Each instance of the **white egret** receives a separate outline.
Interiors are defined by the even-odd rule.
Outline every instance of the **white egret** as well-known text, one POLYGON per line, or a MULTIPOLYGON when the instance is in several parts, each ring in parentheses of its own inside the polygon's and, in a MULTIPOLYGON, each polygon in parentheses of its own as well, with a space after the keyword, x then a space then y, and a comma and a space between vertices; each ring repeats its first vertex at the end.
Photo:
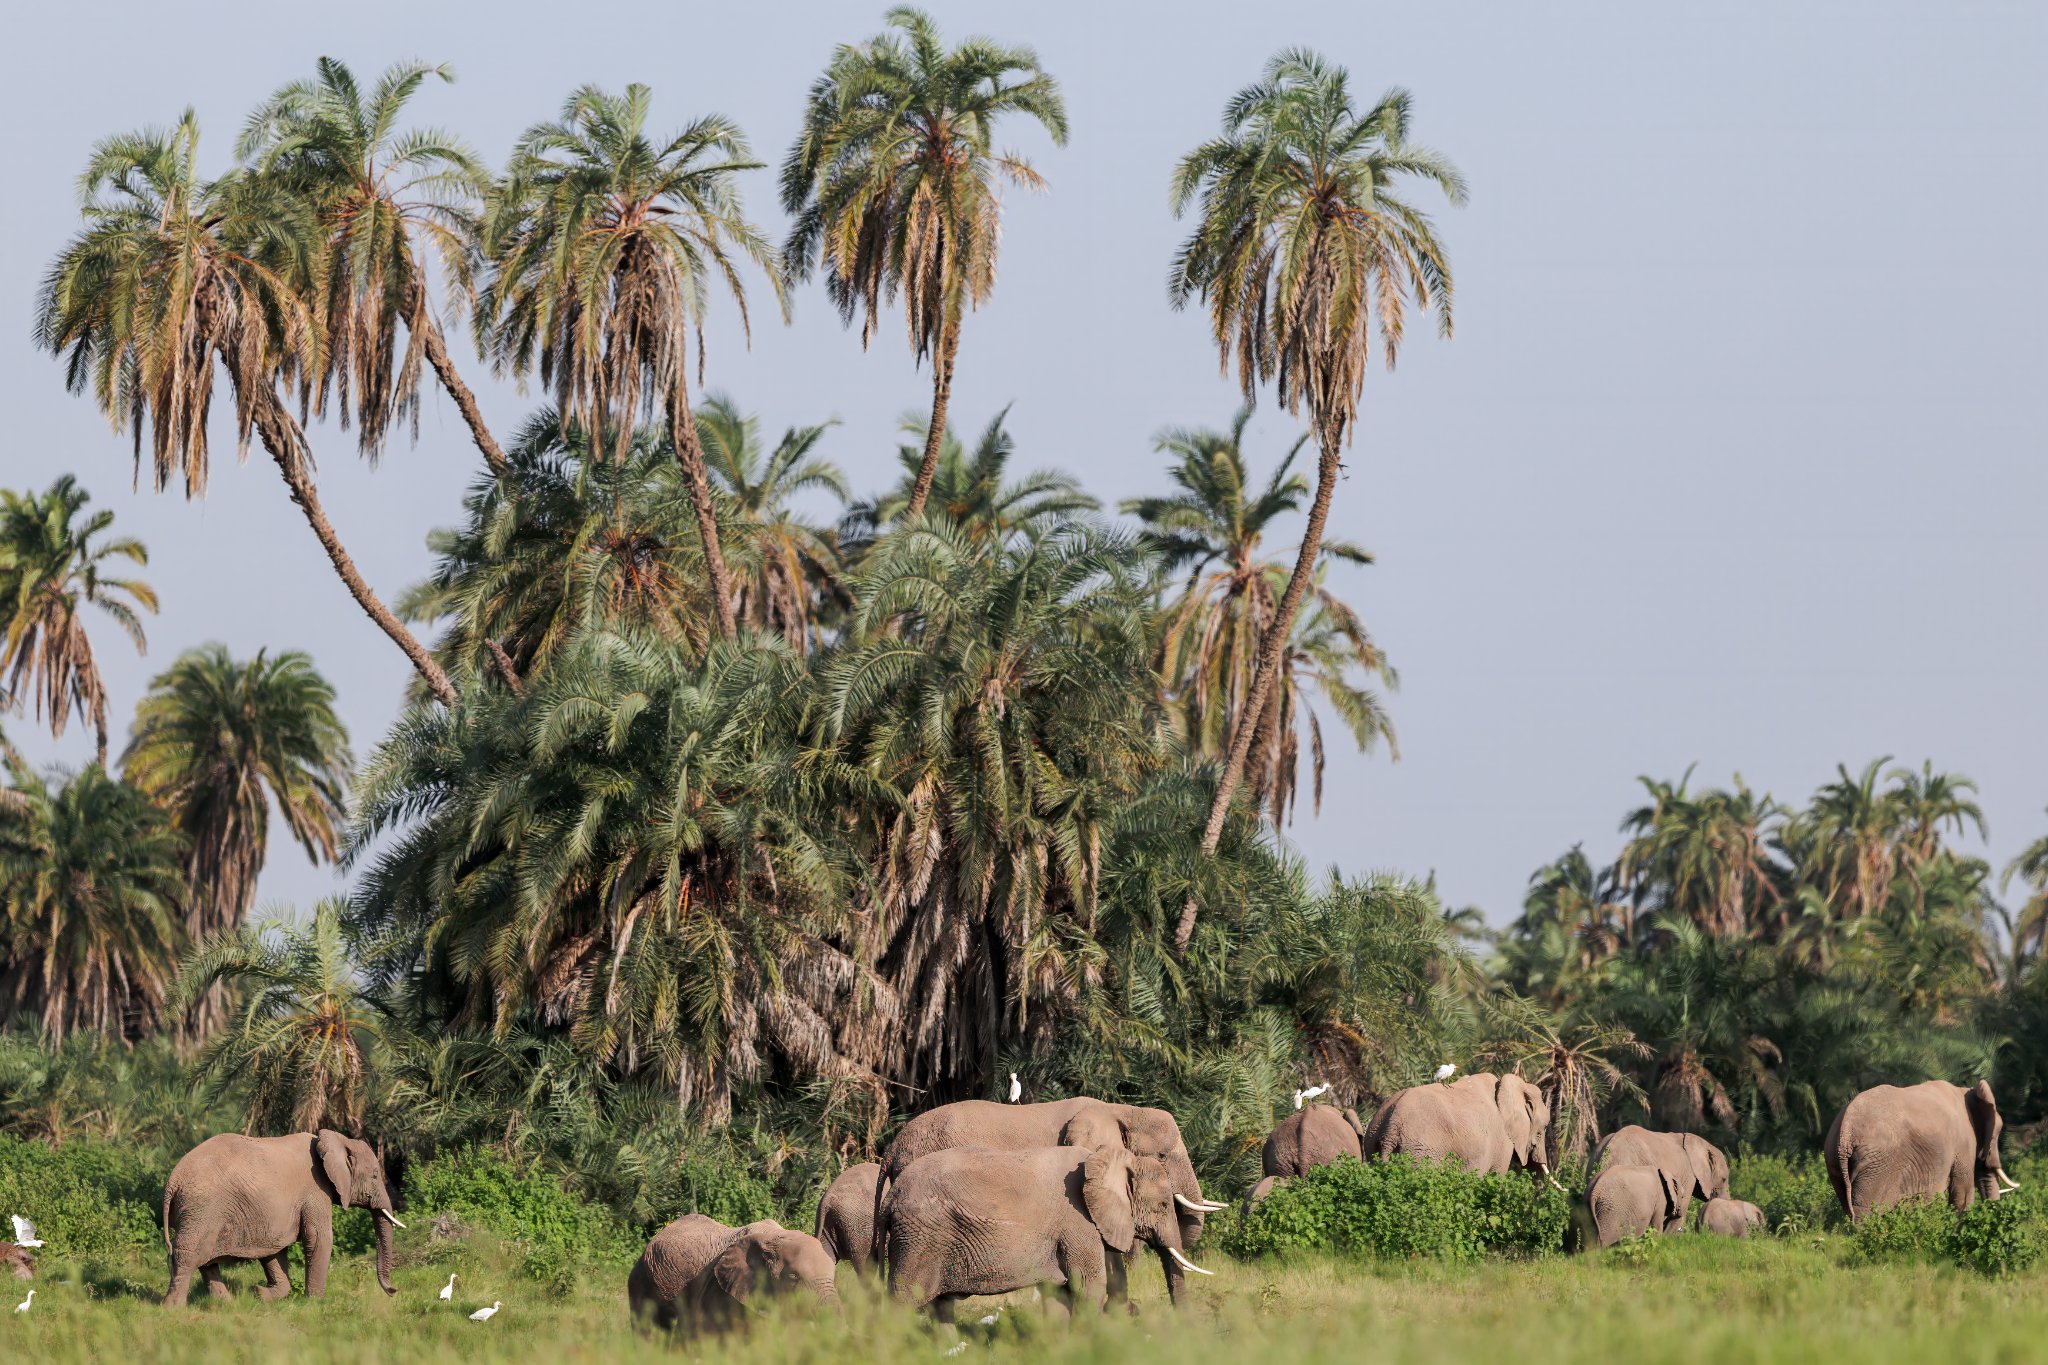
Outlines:
POLYGON ((1010 1072, 1010 1085, 1008 1093, 1008 1101, 1013 1104, 1021 1102, 1022 1088, 1017 1073, 1010 1072))
POLYGON ((1433 1079, 1438 1082, 1445 1082, 1454 1075, 1458 1069, 1456 1064, 1447 1062, 1439 1067, 1434 1074, 1433 1079))
POLYGON ((37 1238, 36 1229, 33 1223, 18 1215, 11 1215, 15 1243, 26 1248, 40 1248, 46 1244, 37 1238))
POLYGON ((457 1278, 456 1273, 451 1273, 448 1282, 439 1293, 439 1300, 446 1302, 452 1300, 453 1289, 457 1278))
POLYGON ((479 1309, 469 1315, 470 1320, 480 1322, 487 1321, 497 1313, 501 1306, 501 1301, 495 1301, 488 1307, 479 1309))
POLYGON ((977 1325, 986 1327, 995 1325, 999 1319, 999 1313, 986 1315, 977 1320, 977 1325))
POLYGON ((31 1307, 36 1291, 32 1289, 28 1291, 28 1297, 15 1308, 14 1312, 18 1314, 27 1312, 31 1307))

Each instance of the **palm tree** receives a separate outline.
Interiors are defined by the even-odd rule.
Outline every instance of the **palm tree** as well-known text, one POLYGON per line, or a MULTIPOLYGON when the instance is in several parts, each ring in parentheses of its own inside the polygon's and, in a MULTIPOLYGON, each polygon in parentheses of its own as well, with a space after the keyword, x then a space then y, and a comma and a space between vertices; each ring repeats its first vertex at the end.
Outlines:
POLYGON ((324 407, 331 384, 339 389, 342 423, 356 422, 362 451, 373 458, 381 451, 393 421, 411 417, 416 439, 421 361, 431 367, 470 428, 473 440, 494 474, 505 473, 505 455, 486 425, 475 396, 455 368, 430 300, 423 249, 437 256, 457 307, 471 291, 471 253, 477 229, 475 210, 489 180, 474 151, 437 129, 401 132, 397 123, 407 103, 429 77, 453 82, 450 68, 411 61, 394 64, 367 93, 344 62, 321 56, 315 78, 286 84, 252 115, 237 146, 237 155, 279 192, 302 199, 322 241, 312 283, 312 306, 326 340, 311 390, 316 411, 324 407), (401 359, 397 344, 401 325, 408 340, 401 359))
POLYGON ((1503 994, 1487 1001, 1491 1039, 1480 1048, 1474 1063, 1528 1073, 1547 1098, 1552 1112, 1551 1154, 1556 1165, 1573 1156, 1583 1159, 1601 1136, 1600 1114, 1622 1098, 1645 1104, 1646 1098, 1624 1068, 1624 1062, 1639 1062, 1651 1056, 1651 1049, 1624 1027, 1607 1022, 1561 1019, 1530 1000, 1503 994))
POLYGON ((201 943, 181 966, 172 1000, 174 1007, 188 1006, 221 986, 241 988, 243 998, 231 1028, 217 1036, 200 1057, 196 1072, 211 1081, 214 1100, 235 1084, 248 1084, 247 1133, 290 1133, 335 1126, 360 1137, 367 1082, 368 1048, 378 1037, 386 1007, 360 983, 347 930, 345 901, 334 897, 318 903, 310 923, 279 916, 253 926, 230 925, 201 943))
MULTIPOLYGON (((1176 170, 1171 198, 1177 216, 1200 202, 1197 224, 1176 258, 1169 289, 1176 308, 1198 299, 1208 306, 1214 340, 1226 372, 1233 359, 1248 402, 1265 379, 1275 381, 1281 403, 1292 414, 1306 409, 1319 445, 1318 482, 1294 569, 1262 644, 1258 669, 1218 783, 1202 845, 1214 853, 1304 596, 1314 575, 1344 445, 1351 435, 1376 330, 1380 353, 1391 367, 1402 338, 1410 292, 1418 308, 1436 311, 1440 334, 1451 334, 1452 283, 1449 264, 1427 216, 1396 195, 1397 182, 1415 177, 1436 184, 1455 206, 1466 199, 1465 182, 1448 160, 1410 142, 1410 96, 1396 89, 1361 114, 1351 99, 1348 72, 1305 50, 1289 50, 1270 61, 1263 80, 1239 92, 1227 105, 1222 135, 1188 153, 1176 170)), ((1183 950, 1195 927, 1196 904, 1189 901, 1175 934, 1183 950)))
POLYGON ((36 1019, 53 1045, 74 1030, 130 1039, 158 1025, 184 937, 180 910, 182 846, 166 818, 143 794, 93 765, 55 782, 13 759, 8 762, 12 788, 0 809, 0 1020, 36 1019))
POLYGON ((1770 856, 1771 827, 1781 812, 1769 796, 1753 793, 1738 775, 1734 791, 1689 792, 1690 768, 1676 784, 1639 777, 1652 801, 1629 814, 1621 828, 1631 836, 1618 861, 1616 873, 1638 907, 1682 917, 1710 936, 1725 939, 1746 936, 1763 924, 1766 913, 1785 900, 1780 866, 1770 856))
POLYGON ((7 612, 4 645, 0 645, 0 674, 8 675, 8 688, 19 698, 25 680, 31 684, 37 720, 48 719, 53 735, 61 737, 74 711, 95 729, 98 763, 105 765, 108 739, 108 699, 81 613, 84 605, 95 605, 123 629, 141 653, 147 651, 139 611, 156 612, 159 603, 152 587, 138 579, 116 577, 105 572, 117 557, 143 567, 149 561, 143 543, 129 538, 95 542, 115 520, 111 510, 94 513, 80 526, 76 518, 91 499, 71 475, 63 475, 41 496, 0 489, 0 588, 7 612))
POLYGON ((65 359, 67 384, 74 393, 88 387, 117 432, 132 426, 138 467, 148 427, 155 486, 160 490, 182 475, 188 496, 204 494, 209 468, 207 421, 217 365, 233 390, 238 440, 245 451, 252 432, 260 439, 341 579, 367 615, 404 651, 436 696, 451 702, 455 693, 437 664, 370 589, 327 519, 311 475, 311 455, 303 432, 279 396, 277 385, 318 373, 323 339, 299 288, 318 252, 314 232, 297 203, 240 174, 207 181, 197 173, 199 126, 189 109, 176 126, 110 138, 97 145, 80 183, 85 226, 53 264, 38 299, 37 336, 43 347, 65 359))
POLYGON ((2001 880, 2001 890, 2008 889, 2015 878, 2022 880, 2029 890, 2027 899, 2010 926, 2010 949, 2014 965, 2012 975, 2017 981, 2021 964, 2030 959, 2038 958, 2048 943, 2048 835, 2029 844, 2007 867, 2001 880))
POLYGON ((835 423, 787 429, 771 454, 762 454, 759 419, 742 414, 729 397, 708 397, 700 416, 699 429, 708 465, 734 518, 741 522, 750 545, 738 589, 737 616, 751 628, 779 633, 800 650, 811 646, 820 599, 844 599, 839 580, 840 554, 833 534, 808 523, 788 505, 792 497, 819 489, 846 503, 849 495, 844 475, 836 465, 813 454, 826 431, 835 423))
MULTIPOLYGON (((1297 441, 1262 488, 1252 485, 1242 447, 1250 408, 1238 412, 1229 431, 1173 428, 1159 435, 1158 448, 1176 460, 1170 472, 1177 493, 1126 500, 1121 510, 1140 519, 1167 575, 1187 571, 1183 592, 1163 611, 1158 668, 1191 749, 1211 758, 1225 757, 1255 682, 1265 634, 1275 619, 1287 582, 1286 569, 1259 557, 1263 535, 1275 519, 1298 509, 1309 488, 1290 468, 1307 437, 1297 441)), ((1300 719, 1308 721, 1315 802, 1319 809, 1324 763, 1320 718, 1306 700, 1311 689, 1321 693, 1364 752, 1381 739, 1393 745, 1392 728, 1376 695, 1350 681, 1355 670, 1375 674, 1391 686, 1395 677, 1354 611, 1322 586, 1319 567, 1312 611, 1299 618, 1246 763, 1255 803, 1267 807, 1276 824, 1285 823, 1297 789, 1300 719)), ((1322 562, 1371 563, 1366 551, 1345 541, 1326 540, 1319 549, 1322 562)))
POLYGON ((522 375, 536 368, 553 391, 562 420, 612 435, 615 455, 623 459, 642 408, 664 412, 671 444, 688 482, 720 630, 729 638, 737 629, 736 603, 717 528, 717 509, 689 398, 688 346, 694 334, 701 382, 704 319, 714 278, 730 292, 746 325, 745 293, 732 252, 762 266, 785 313, 788 301, 774 248, 745 218, 735 181, 738 172, 757 167, 737 126, 719 116, 702 117, 665 141, 648 137, 651 90, 633 83, 621 97, 587 86, 570 95, 557 121, 533 125, 521 138, 487 226, 487 245, 496 271, 476 310, 479 338, 503 369, 522 375))
POLYGON ((962 319, 993 294, 1001 227, 1000 184, 1040 189, 1044 181, 1026 160, 993 150, 994 127, 1008 114, 1034 118, 1060 147, 1067 141, 1067 117, 1059 87, 1030 48, 975 38, 946 50, 934 20, 920 9, 899 5, 886 16, 893 29, 864 43, 840 46, 810 93, 803 125, 781 169, 782 203, 794 220, 783 255, 794 278, 806 278, 815 262, 845 323, 861 314, 863 348, 873 335, 881 307, 901 296, 912 353, 932 365, 933 397, 922 455, 906 506, 909 519, 923 513, 941 455, 962 319))
MULTIPOLYGON (((1035 529, 1049 529, 1062 521, 1097 509, 1100 505, 1073 477, 1056 470, 1035 470, 1012 482, 1004 481, 1017 444, 1006 427, 1007 407, 992 419, 969 452, 954 430, 947 433, 930 483, 931 511, 947 520, 954 532, 982 545, 1001 543, 1035 529)), ((922 477, 925 427, 913 414, 905 417, 901 430, 912 440, 898 448, 902 477, 894 488, 874 499, 851 504, 843 521, 843 541, 850 556, 857 558, 886 526, 901 525, 908 517, 918 478, 922 477)))
MULTIPOLYGON (((351 763, 347 733, 335 710, 335 692, 304 653, 287 651, 238 663, 220 643, 189 650, 155 679, 140 705, 123 763, 125 778, 164 808, 185 842, 186 932, 193 943, 240 927, 254 903, 259 875, 266 861, 273 805, 293 838, 315 863, 338 857, 351 763)), ((217 1027, 224 998, 211 991, 199 1031, 217 1027)))

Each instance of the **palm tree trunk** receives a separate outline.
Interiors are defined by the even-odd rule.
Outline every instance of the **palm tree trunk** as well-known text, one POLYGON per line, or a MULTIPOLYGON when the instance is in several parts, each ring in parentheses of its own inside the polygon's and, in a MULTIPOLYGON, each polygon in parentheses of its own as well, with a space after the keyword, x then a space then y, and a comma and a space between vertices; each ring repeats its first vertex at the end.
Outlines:
MULTIPOLYGON (((1220 776, 1201 844, 1204 857, 1215 855, 1230 806, 1242 780, 1252 743, 1262 726, 1276 675, 1299 607, 1313 575, 1340 466, 1338 444, 1326 425, 1321 434, 1317 488, 1294 568, 1275 615, 1263 637, 1253 683, 1243 709, 1236 721, 1224 769, 1220 776)), ((1184 953, 1193 933, 1197 916, 1196 897, 1188 896, 1175 930, 1175 952, 1184 953)))
POLYGON ((934 359, 933 380, 933 397, 924 452, 905 515, 905 520, 913 520, 923 513, 933 483, 946 427, 952 380, 958 342, 958 323, 952 323, 946 327, 934 359))
POLYGON ((712 594, 722 636, 730 640, 737 635, 737 620, 731 584, 716 523, 714 500, 706 465, 684 383, 679 381, 669 400, 670 434, 675 455, 689 485, 697 519, 712 594))
POLYGON ((454 366, 438 323, 426 301, 424 287, 416 281, 412 287, 416 292, 410 325, 419 332, 427 360, 470 428, 473 440, 494 476, 502 481, 509 475, 509 463, 503 450, 486 426, 477 400, 454 366))
POLYGON ((407 656, 435 696, 451 706, 457 697, 448 677, 422 645, 389 610, 362 577, 325 514, 303 457, 304 440, 273 390, 263 384, 257 393, 253 419, 259 435, 280 470, 292 497, 302 511, 342 581, 364 612, 407 656))

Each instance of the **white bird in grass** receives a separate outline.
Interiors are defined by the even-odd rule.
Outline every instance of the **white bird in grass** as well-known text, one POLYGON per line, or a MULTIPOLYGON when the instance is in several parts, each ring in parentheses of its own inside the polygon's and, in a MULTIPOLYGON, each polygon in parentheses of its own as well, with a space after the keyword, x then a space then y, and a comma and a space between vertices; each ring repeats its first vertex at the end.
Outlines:
POLYGON ((1446 1062, 1439 1067, 1434 1074, 1433 1079, 1438 1082, 1446 1081, 1455 1074, 1458 1068, 1454 1063, 1446 1062))
POLYGON ((440 1300, 445 1302, 452 1300, 453 1289, 457 1278, 456 1274, 451 1273, 448 1282, 439 1293, 440 1300))
POLYGON ((14 1233, 14 1241, 20 1246, 33 1249, 42 1247, 46 1244, 37 1238, 34 1224, 18 1215, 10 1215, 14 1233))
POLYGON ((977 1321, 977 1325, 986 1327, 995 1325, 999 1321, 1000 1312, 984 1316, 977 1321))
POLYGON ((35 1295, 35 1290, 31 1289, 28 1293, 28 1297, 15 1308, 14 1312, 18 1314, 28 1312, 31 1306, 35 1295))
POLYGON ((1008 1101, 1013 1104, 1021 1102, 1022 1088, 1017 1073, 1010 1072, 1010 1085, 1008 1095, 1008 1101))
POLYGON ((487 1321, 496 1314, 501 1306, 501 1301, 494 1301, 491 1306, 477 1310, 468 1316, 471 1320, 480 1322, 487 1321))

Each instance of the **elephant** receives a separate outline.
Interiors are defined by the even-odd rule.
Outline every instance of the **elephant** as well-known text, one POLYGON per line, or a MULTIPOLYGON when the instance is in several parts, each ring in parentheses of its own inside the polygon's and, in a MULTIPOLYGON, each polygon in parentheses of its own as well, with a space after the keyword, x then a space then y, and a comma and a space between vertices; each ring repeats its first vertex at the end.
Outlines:
POLYGON ((1998 1147, 2004 1123, 1988 1080, 1967 1089, 1944 1081, 1930 1081, 1908 1087, 1878 1086, 1855 1095, 1831 1125, 1823 1145, 1828 1178, 1851 1222, 1909 1199, 1945 1196, 1957 1211, 1966 1210, 1977 1196, 1992 1200, 2019 1186, 2004 1173, 1998 1147))
POLYGON ((26 1281, 34 1278, 35 1260, 31 1250, 12 1242, 0 1242, 0 1265, 12 1273, 15 1278, 26 1281))
MULTIPOLYGON (((1136 1156, 1157 1157, 1168 1170, 1179 1222, 1177 1246, 1190 1249, 1199 1240, 1205 1215, 1227 1206, 1205 1200, 1177 1123, 1168 1111, 1080 1098, 1026 1104, 962 1101, 939 1106, 911 1119, 899 1130, 882 1159, 876 1199, 878 1229, 880 1209, 895 1181, 917 1160, 940 1151, 971 1145, 997 1150, 1024 1150, 1058 1146, 1093 1148, 1118 1145, 1136 1156)), ((1183 1281, 1181 1266, 1162 1256, 1169 1298, 1178 1303, 1183 1281)), ((1123 1281, 1120 1263, 1113 1273, 1112 1294, 1121 1298, 1123 1281)))
POLYGON ((1549 1178, 1548 1132, 1551 1112, 1539 1089, 1519 1076, 1476 1073, 1450 1083, 1428 1083, 1399 1091, 1381 1106, 1366 1129, 1361 1145, 1364 1156, 1381 1159, 1403 1153, 1425 1162, 1455 1158, 1474 1171, 1490 1174, 1525 1168, 1549 1178))
POLYGON ((1758 1206, 1747 1201, 1724 1198, 1710 1198, 1704 1206, 1700 1226, 1705 1232, 1728 1237, 1745 1238, 1754 1230, 1763 1230, 1766 1226, 1765 1216, 1758 1206))
POLYGON ((742 1317, 748 1297, 756 1291, 772 1296, 807 1294, 821 1305, 836 1306, 835 1261, 815 1237, 764 1219, 736 1229, 699 1213, 678 1217, 658 1231, 628 1275, 628 1301, 634 1318, 668 1331, 684 1321, 693 1328, 724 1329, 742 1317))
POLYGON ((874 1259, 873 1234, 877 1186, 881 1169, 878 1163, 869 1162, 847 1167, 831 1183, 820 1203, 817 1215, 815 1235, 835 1261, 850 1262, 857 1273, 865 1274, 874 1259))
POLYGON ((1670 1175, 1694 1197, 1704 1201, 1729 1197, 1729 1160, 1717 1146, 1694 1134, 1658 1132, 1630 1124, 1606 1136, 1593 1149, 1590 1169, 1596 1172, 1608 1165, 1650 1165, 1670 1175))
POLYGON ((292 1242, 301 1243, 305 1254, 305 1293, 315 1299, 324 1293, 332 1248, 332 1207, 365 1207, 375 1211, 377 1282, 387 1295, 396 1293, 389 1279, 393 1228, 404 1228, 394 1212, 382 1164, 369 1144, 326 1128, 316 1132, 264 1138, 225 1133, 205 1140, 180 1159, 167 1182, 163 1208, 163 1229, 170 1252, 170 1285, 164 1304, 185 1305, 194 1273, 201 1273, 214 1298, 229 1295, 219 1265, 228 1260, 259 1260, 267 1280, 256 1292, 266 1302, 288 1296, 292 1286, 283 1259, 292 1242))
POLYGON ((1595 1176, 1585 1196, 1599 1246, 1605 1248, 1626 1237, 1637 1236, 1653 1228, 1665 1235, 1684 1232, 1690 1205, 1690 1193, 1677 1177, 1650 1165, 1610 1165, 1595 1176))
POLYGON ((997 1294, 1043 1285, 1060 1287, 1055 1299, 1070 1313, 1077 1306, 1106 1307, 1126 1258, 1147 1243, 1178 1269, 1208 1274, 1183 1255, 1174 1174, 1163 1158, 1134 1155, 1120 1143, 1087 1148, 1060 1146, 1015 1150, 959 1147, 932 1153, 908 1165, 884 1196, 877 1227, 877 1246, 886 1249, 890 1297, 909 1308, 929 1308, 941 1323, 952 1323, 954 1303, 962 1296, 997 1294))
POLYGON ((1265 1177, 1291 1178, 1344 1157, 1360 1158, 1362 1131, 1354 1112, 1340 1111, 1328 1105, 1313 1104, 1288 1114, 1273 1130, 1263 1146, 1262 1172, 1265 1177))

